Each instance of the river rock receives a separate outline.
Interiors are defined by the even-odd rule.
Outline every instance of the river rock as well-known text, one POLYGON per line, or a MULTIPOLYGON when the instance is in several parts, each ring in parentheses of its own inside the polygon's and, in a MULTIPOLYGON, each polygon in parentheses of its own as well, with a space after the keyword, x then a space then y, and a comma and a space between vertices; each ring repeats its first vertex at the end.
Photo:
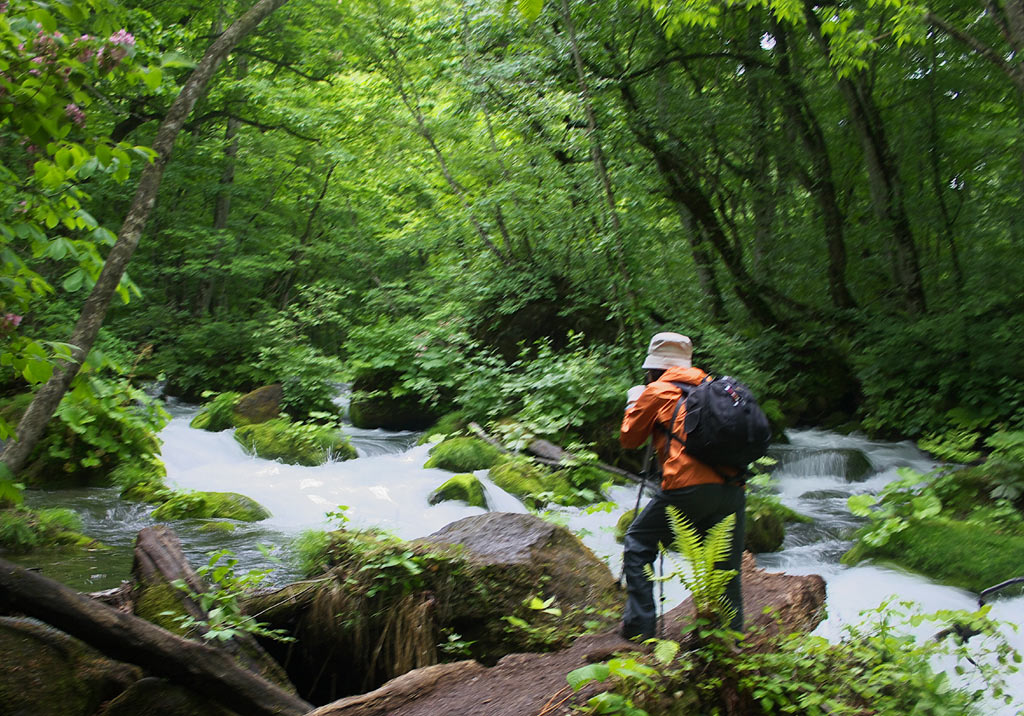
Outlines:
POLYGON ((33 619, 0 617, 0 711, 6 714, 40 716, 93 716, 101 704, 121 692, 143 676, 139 668, 109 659, 80 641, 33 619))
POLYGON ((278 418, 257 424, 240 426, 235 432, 235 440, 251 453, 268 460, 279 460, 287 464, 314 466, 323 464, 329 460, 341 461, 355 458, 357 454, 349 439, 334 426, 296 423, 283 418, 278 418))
POLYGON ((568 530, 529 514, 489 513, 461 519, 416 542, 440 547, 457 546, 468 564, 476 584, 489 583, 485 593, 473 599, 468 593, 452 608, 457 610, 459 620, 466 623, 475 622, 482 634, 506 644, 509 640, 502 617, 523 613, 523 603, 533 597, 553 600, 552 604, 562 610, 562 619, 567 622, 573 621, 572 610, 587 607, 600 610, 618 604, 618 584, 606 565, 568 530))

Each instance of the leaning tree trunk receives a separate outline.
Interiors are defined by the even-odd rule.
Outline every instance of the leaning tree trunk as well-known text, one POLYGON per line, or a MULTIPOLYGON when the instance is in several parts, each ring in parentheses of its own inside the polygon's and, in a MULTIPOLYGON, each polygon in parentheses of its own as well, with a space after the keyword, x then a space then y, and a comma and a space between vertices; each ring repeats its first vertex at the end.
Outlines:
POLYGON ((242 714, 250 716, 298 716, 313 708, 301 699, 236 664, 228 653, 177 636, 155 625, 91 599, 51 579, 0 559, 0 606, 34 617, 82 641, 114 659, 139 665, 152 674, 166 678, 242 714))
POLYGON ((0 460, 15 474, 22 468, 94 343, 112 299, 141 236, 156 200, 163 173, 171 155, 176 138, 189 114, 220 64, 241 39, 287 0, 258 0, 256 4, 212 43, 172 104, 159 127, 152 147, 156 154, 154 160, 143 170, 136 192, 115 243, 108 255, 97 282, 82 308, 78 321, 68 341, 73 347, 71 359, 57 366, 52 377, 36 394, 18 425, 17 440, 9 443, 0 456, 0 460))

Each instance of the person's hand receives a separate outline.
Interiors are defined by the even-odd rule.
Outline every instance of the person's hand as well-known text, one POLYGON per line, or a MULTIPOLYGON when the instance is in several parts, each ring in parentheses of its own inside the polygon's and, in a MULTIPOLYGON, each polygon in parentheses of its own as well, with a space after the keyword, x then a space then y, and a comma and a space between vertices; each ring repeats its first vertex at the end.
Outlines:
POLYGON ((632 407, 646 388, 646 385, 637 385, 628 389, 627 394, 627 401, 626 408, 627 410, 632 407))

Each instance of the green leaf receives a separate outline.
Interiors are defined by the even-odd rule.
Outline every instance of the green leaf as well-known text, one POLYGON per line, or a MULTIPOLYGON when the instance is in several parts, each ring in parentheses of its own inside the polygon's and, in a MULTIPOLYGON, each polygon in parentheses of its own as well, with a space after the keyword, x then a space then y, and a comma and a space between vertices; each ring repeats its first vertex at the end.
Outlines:
POLYGON ((593 681, 601 682, 608 678, 610 674, 610 669, 607 664, 599 663, 590 664, 572 671, 567 674, 566 679, 572 689, 576 692, 585 685, 593 681))
POLYGON ((847 505, 852 514, 862 517, 869 517, 872 513, 871 507, 875 504, 877 499, 875 495, 869 494, 853 495, 847 499, 847 505))
POLYGON ((544 0, 518 0, 517 4, 519 12, 527 21, 532 22, 538 18, 543 8, 544 0))

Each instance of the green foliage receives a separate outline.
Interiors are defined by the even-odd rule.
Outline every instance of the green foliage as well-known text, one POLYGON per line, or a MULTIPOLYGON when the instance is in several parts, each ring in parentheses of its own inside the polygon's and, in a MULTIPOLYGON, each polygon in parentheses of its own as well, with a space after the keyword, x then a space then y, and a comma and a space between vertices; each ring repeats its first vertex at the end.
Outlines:
POLYGON ((159 454, 160 444, 156 435, 170 419, 160 404, 124 379, 110 379, 86 372, 77 377, 72 388, 63 398, 56 411, 56 419, 34 451, 32 459, 55 468, 35 467, 32 479, 39 482, 94 472, 104 477, 121 464, 153 458, 159 454))
POLYGON ((295 641, 284 629, 270 629, 266 623, 257 621, 254 616, 246 615, 241 607, 240 598, 260 587, 272 570, 252 570, 240 575, 235 572, 238 561, 229 550, 221 550, 210 554, 207 564, 199 567, 196 572, 210 584, 210 589, 196 593, 183 579, 174 580, 170 584, 196 602, 206 614, 206 619, 197 619, 188 615, 165 613, 187 631, 198 630, 204 639, 214 641, 228 641, 244 633, 284 642, 295 641))
POLYGON ((607 703, 620 710, 607 713, 632 713, 625 709, 642 708, 661 714, 669 701, 663 694, 672 693, 672 708, 683 708, 686 713, 805 714, 809 716, 856 716, 867 712, 888 716, 901 716, 908 713, 949 714, 982 714, 992 699, 1013 703, 1006 685, 1022 660, 999 632, 1007 627, 988 618, 988 606, 976 612, 942 611, 932 614, 907 614, 911 605, 883 603, 877 610, 863 614, 861 624, 847 625, 844 637, 836 643, 806 633, 738 634, 700 628, 702 637, 693 651, 681 652, 678 642, 662 640, 655 642, 655 666, 621 657, 602 664, 592 664, 571 672, 567 678, 574 690, 594 681, 618 680, 603 699, 589 701, 589 713, 606 713, 600 709, 607 703), (953 662, 956 674, 974 673, 966 687, 952 684, 949 669, 938 670, 932 665, 941 659, 943 664, 953 662), (942 630, 938 638, 918 639, 908 634, 928 623, 936 624, 932 631, 942 630), (987 637, 969 642, 956 637, 952 624, 987 637))
POLYGON ((336 380, 342 369, 342 363, 337 357, 326 354, 311 344, 302 330, 303 326, 295 311, 281 314, 268 321, 257 333, 258 357, 255 367, 269 375, 276 376, 283 389, 282 408, 291 415, 301 416, 313 411, 329 410, 333 407, 332 399, 337 391, 336 380))
POLYGON ((161 459, 155 456, 143 456, 136 460, 118 465, 110 475, 111 483, 120 489, 120 494, 123 499, 138 500, 151 503, 162 503, 174 494, 165 486, 166 469, 161 459))
POLYGON ((662 546, 663 553, 669 557, 672 569, 660 577, 655 576, 652 569, 647 566, 648 576, 652 581, 665 581, 678 578, 691 593, 698 618, 718 618, 723 623, 729 623, 735 611, 725 598, 725 590, 728 583, 736 574, 736 570, 721 570, 715 566, 727 559, 730 551, 732 534, 735 524, 735 515, 729 515, 709 530, 703 538, 677 508, 669 505, 667 512, 674 539, 670 551, 662 546), (678 559, 677 554, 684 560, 678 559))

